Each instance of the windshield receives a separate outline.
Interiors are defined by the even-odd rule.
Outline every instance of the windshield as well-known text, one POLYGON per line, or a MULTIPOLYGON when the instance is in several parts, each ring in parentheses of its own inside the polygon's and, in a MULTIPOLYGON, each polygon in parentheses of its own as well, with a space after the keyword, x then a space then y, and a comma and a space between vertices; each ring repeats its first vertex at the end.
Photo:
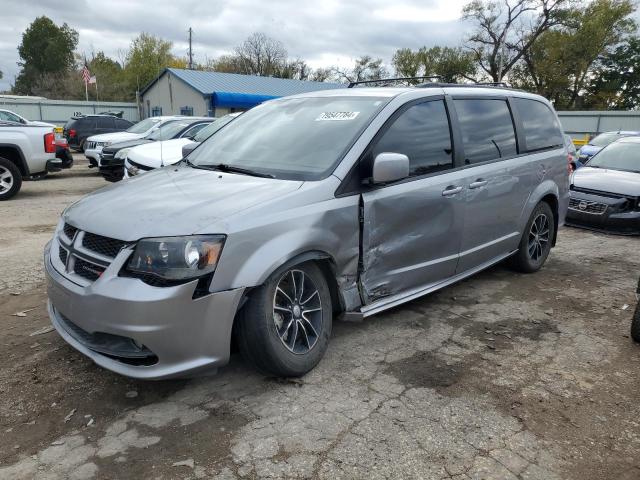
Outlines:
POLYGON ((632 142, 618 142, 608 146, 595 155, 586 165, 590 167, 612 169, 640 173, 640 143, 632 142))
POLYGON ((144 133, 154 126, 162 120, 159 118, 148 118, 135 124, 126 130, 126 131, 130 133, 139 134, 144 133))
POLYGON ((603 133, 593 138, 588 144, 594 146, 602 147, 606 146, 618 139, 623 137, 624 135, 617 133, 603 133))
POLYGON ((190 123, 177 121, 170 121, 163 124, 159 128, 154 128, 152 132, 145 138, 156 141, 172 139, 179 135, 182 131, 190 125, 190 123))
POLYGON ((204 142, 208 138, 230 122, 232 120, 237 117, 230 115, 226 115, 214 121, 211 124, 201 129, 192 139, 196 142, 204 142))
POLYGON ((371 119, 385 104, 385 98, 375 97, 323 97, 287 98, 271 101, 256 107, 238 117, 219 133, 211 137, 187 157, 196 166, 223 165, 247 169, 278 178, 302 180, 316 180, 327 176, 371 119))

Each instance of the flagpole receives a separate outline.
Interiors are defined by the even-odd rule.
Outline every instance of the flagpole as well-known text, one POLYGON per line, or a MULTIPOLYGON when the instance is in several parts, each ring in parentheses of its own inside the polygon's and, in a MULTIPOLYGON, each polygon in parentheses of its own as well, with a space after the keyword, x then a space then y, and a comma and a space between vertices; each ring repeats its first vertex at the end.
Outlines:
POLYGON ((85 92, 86 100, 88 103, 88 83, 85 79, 85 92))
POLYGON ((100 101, 99 100, 98 95, 98 90, 97 77, 95 77, 95 81, 94 84, 95 82, 96 96, 96 102, 100 101))

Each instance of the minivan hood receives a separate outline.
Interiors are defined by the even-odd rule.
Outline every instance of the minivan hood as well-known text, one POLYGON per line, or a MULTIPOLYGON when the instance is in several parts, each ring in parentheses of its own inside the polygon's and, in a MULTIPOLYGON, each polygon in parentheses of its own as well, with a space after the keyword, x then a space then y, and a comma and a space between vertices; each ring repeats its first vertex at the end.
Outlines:
POLYGON ((300 188, 303 182, 254 177, 216 171, 208 171, 184 166, 159 169, 115 184, 89 194, 65 210, 62 219, 79 228, 97 234, 126 241, 134 241, 145 237, 186 235, 196 233, 226 233, 205 231, 207 227, 217 220, 226 218, 250 207, 277 199, 300 188))
POLYGON ((138 146, 128 151, 127 158, 130 160, 140 164, 154 168, 158 168, 162 165, 170 165, 175 163, 182 159, 182 146, 192 142, 192 139, 184 138, 160 141, 138 146))
POLYGON ((572 178, 572 182, 575 187, 630 196, 640 196, 640 174, 631 172, 598 168, 593 168, 586 166, 575 171, 572 178))
POLYGON ((94 135, 87 138, 88 141, 105 142, 107 141, 112 142, 117 142, 141 138, 145 135, 143 134, 136 134, 124 131, 120 132, 116 132, 94 135))

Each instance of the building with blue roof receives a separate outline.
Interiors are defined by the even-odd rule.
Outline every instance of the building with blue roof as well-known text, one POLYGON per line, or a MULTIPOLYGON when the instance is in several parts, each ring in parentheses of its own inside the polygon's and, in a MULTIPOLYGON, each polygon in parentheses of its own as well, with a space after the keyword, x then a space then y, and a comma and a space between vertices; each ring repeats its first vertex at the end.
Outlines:
POLYGON ((344 88, 344 85, 335 83, 307 81, 216 72, 167 68, 141 91, 140 97, 144 117, 176 114, 200 116, 220 116, 233 112, 246 110, 267 100, 296 94, 329 89, 344 88))

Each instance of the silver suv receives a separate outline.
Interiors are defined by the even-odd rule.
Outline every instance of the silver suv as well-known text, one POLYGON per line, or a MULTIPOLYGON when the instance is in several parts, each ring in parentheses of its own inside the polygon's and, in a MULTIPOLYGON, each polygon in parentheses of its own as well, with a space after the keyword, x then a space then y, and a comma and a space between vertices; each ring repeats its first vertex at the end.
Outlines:
POLYGON ((326 352, 334 318, 361 319, 437 290, 508 258, 518 270, 531 273, 541 268, 555 242, 558 226, 563 224, 568 202, 568 163, 561 130, 552 106, 542 97, 510 89, 434 85, 429 88, 358 88, 324 91, 273 100, 252 109, 198 147, 179 163, 95 192, 67 208, 45 252, 51 322, 67 342, 105 368, 132 377, 154 379, 184 376, 215 369, 228 361, 233 338, 245 358, 263 373, 298 377, 313 368, 326 352))

